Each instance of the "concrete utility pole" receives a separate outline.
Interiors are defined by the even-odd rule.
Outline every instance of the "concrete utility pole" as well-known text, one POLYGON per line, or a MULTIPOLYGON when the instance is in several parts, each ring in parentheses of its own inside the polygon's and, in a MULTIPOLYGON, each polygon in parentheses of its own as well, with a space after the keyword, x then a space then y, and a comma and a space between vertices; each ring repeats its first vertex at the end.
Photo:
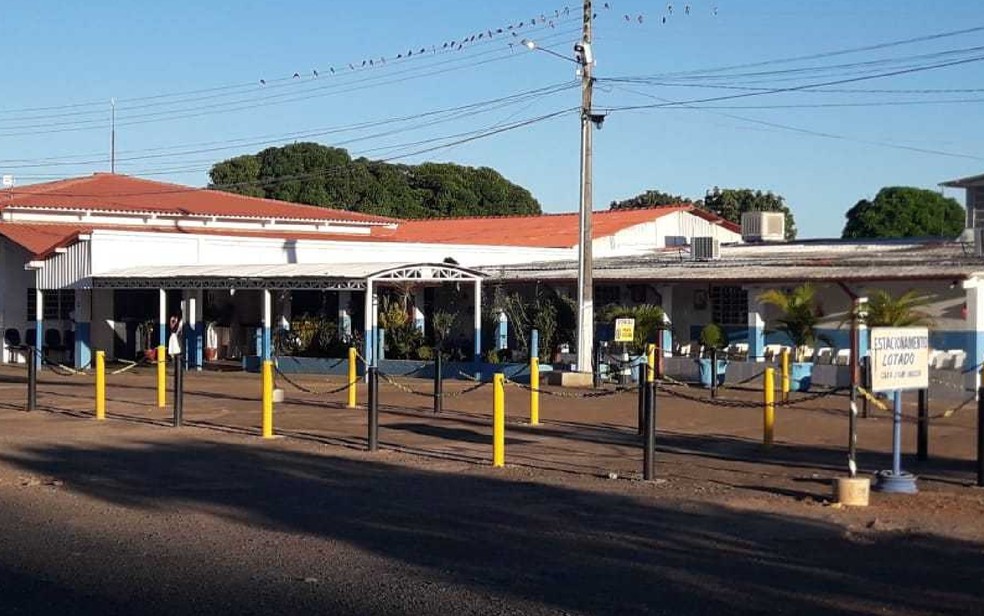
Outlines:
POLYGON ((583 0, 583 34, 581 43, 574 46, 581 67, 582 89, 581 122, 581 149, 579 223, 578 282, 578 306, 576 342, 577 358, 576 368, 578 372, 587 373, 592 372, 592 349, 594 334, 592 239, 592 229, 591 220, 593 203, 592 192, 592 126, 594 119, 592 113, 593 78, 592 73, 594 59, 591 47, 593 14, 591 0, 583 0))

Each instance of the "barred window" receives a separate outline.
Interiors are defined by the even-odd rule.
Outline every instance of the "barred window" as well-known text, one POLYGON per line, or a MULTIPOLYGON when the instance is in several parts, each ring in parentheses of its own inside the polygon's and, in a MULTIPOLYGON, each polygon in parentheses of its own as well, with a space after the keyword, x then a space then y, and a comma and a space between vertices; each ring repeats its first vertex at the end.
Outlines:
MULTIPOLYGON (((61 290, 43 290, 43 319, 48 320, 67 320, 71 318, 71 314, 74 309, 75 299, 75 291, 71 289, 63 289, 61 290)), ((28 288, 26 295, 26 321, 34 321, 35 317, 36 295, 36 289, 28 288)))
POLYGON ((748 291, 739 286, 711 286, 710 293, 712 308, 712 317, 714 322, 723 325, 746 325, 748 318, 748 291))

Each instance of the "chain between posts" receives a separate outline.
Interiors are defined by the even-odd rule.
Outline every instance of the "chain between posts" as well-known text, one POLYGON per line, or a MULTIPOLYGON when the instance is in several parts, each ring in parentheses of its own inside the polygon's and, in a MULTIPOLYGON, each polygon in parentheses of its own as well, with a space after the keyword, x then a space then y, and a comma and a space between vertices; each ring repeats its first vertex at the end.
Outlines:
MULTIPOLYGON (((378 371, 378 374, 391 385, 404 392, 409 394, 433 399, 436 395, 432 392, 423 392, 417 391, 410 387, 397 381, 388 374, 378 371)), ((440 397, 443 399, 457 397, 477 390, 489 384, 469 376, 462 374, 477 384, 460 391, 454 392, 442 392, 440 397)))
MULTIPOLYGON (((708 404, 716 406, 735 408, 762 408, 762 401, 729 400, 719 398, 713 399, 687 394, 674 390, 657 382, 656 389, 674 397, 690 401, 708 404)), ((849 391, 848 387, 841 387, 826 390, 786 401, 778 401, 774 403, 775 408, 787 407, 831 396, 844 391, 849 391)))
POLYGON ((551 396, 571 399, 580 398, 596 398, 613 396, 628 393, 633 393, 637 392, 638 387, 597 390, 585 393, 555 391, 540 389, 505 378, 505 382, 518 388, 531 392, 540 393, 551 396))
POLYGON ((343 385, 337 388, 325 391, 318 391, 302 385, 292 379, 284 373, 277 367, 275 361, 274 366, 275 373, 286 382, 303 393, 318 395, 331 395, 343 392, 352 386, 357 384, 362 381, 362 378, 358 378, 354 381, 343 385))

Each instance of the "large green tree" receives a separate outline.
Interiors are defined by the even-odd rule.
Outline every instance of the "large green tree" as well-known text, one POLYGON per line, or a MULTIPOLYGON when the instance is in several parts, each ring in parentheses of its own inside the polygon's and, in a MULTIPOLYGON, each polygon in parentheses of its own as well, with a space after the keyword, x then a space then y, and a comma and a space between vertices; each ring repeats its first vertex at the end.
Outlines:
POLYGON ((965 225, 965 210, 955 199, 944 197, 935 191, 911 187, 886 187, 881 189, 873 200, 860 199, 846 214, 847 221, 841 236, 846 239, 924 237, 955 237, 961 233, 965 225))
POLYGON ((694 204, 693 200, 682 196, 674 195, 657 190, 648 190, 643 193, 622 201, 613 201, 610 205, 611 210, 633 209, 683 204, 694 204))
POLYGON ((210 171, 210 188, 292 202, 401 218, 425 218, 451 216, 524 214, 541 214, 540 205, 527 190, 507 180, 495 170, 485 167, 475 168, 447 163, 426 163, 419 165, 394 164, 362 158, 352 159, 346 150, 313 143, 297 143, 281 147, 268 148, 254 155, 242 155, 215 164, 210 171))
POLYGON ((716 187, 707 193, 703 202, 703 208, 717 214, 725 219, 740 225, 742 214, 749 211, 781 212, 785 214, 785 233, 786 239, 791 240, 796 238, 797 232, 794 217, 782 196, 773 193, 750 189, 721 189, 716 187))

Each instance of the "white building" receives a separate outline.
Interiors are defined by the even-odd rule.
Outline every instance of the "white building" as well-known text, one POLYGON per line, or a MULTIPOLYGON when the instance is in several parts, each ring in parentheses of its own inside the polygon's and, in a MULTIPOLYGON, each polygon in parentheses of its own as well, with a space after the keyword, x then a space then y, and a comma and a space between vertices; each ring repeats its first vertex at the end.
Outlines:
MULTIPOLYGON (((403 221, 345 211, 285 203, 108 174, 0 190, 0 328, 4 333, 2 361, 18 361, 8 346, 24 343, 38 345, 81 368, 89 364, 93 348, 104 350, 109 358, 134 356, 140 348, 163 343, 167 316, 182 311, 188 329, 188 359, 191 365, 201 365, 205 315, 210 308, 222 310, 229 326, 224 346, 251 355, 255 339, 257 354, 269 356, 273 314, 290 315, 292 303, 305 290, 332 290, 340 327, 363 321, 368 354, 376 327, 356 312, 375 314, 372 285, 408 280, 435 284, 450 278, 473 282, 472 305, 481 293, 481 277, 469 268, 563 261, 576 257, 577 214, 403 221), (270 291, 282 291, 275 302, 270 291), (422 264, 411 271, 404 266, 422 264)), ((741 241, 737 226, 690 206, 676 206, 594 214, 594 253, 597 258, 624 258, 680 246, 696 236, 712 237, 723 243, 741 241)), ((475 310, 475 355, 480 353, 480 321, 475 310)))

